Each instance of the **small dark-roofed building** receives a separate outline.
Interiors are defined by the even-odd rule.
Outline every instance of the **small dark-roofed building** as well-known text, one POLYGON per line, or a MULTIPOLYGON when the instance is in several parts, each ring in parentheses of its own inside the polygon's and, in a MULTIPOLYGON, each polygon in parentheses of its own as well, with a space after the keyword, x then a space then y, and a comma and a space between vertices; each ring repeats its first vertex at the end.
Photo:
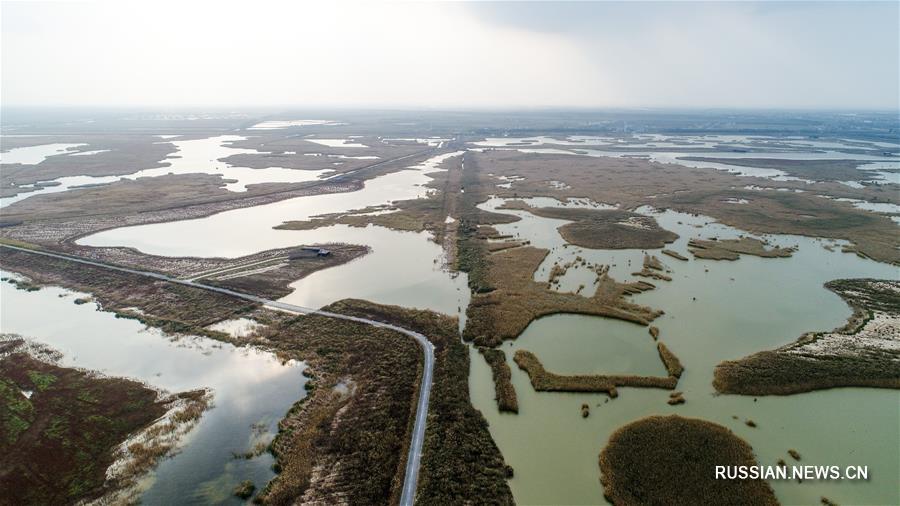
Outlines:
POLYGON ((327 249, 314 247, 302 247, 290 252, 288 255, 289 260, 316 257, 326 257, 331 255, 331 251, 327 249))

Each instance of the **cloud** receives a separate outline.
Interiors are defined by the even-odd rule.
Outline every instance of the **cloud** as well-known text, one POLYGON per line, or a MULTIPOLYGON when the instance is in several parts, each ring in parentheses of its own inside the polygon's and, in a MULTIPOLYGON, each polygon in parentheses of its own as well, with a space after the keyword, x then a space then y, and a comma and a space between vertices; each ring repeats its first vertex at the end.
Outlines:
POLYGON ((149 105, 154 106, 247 105, 466 107, 613 106, 898 107, 897 5, 779 7, 763 4, 468 3, 224 2, 133 2, 2 4, 2 81, 4 105, 149 105))
POLYGON ((592 65, 607 78, 607 88, 620 106, 706 107, 792 107, 839 108, 855 107, 897 109, 900 93, 900 6, 896 2, 860 3, 765 2, 761 3, 660 2, 609 3, 583 3, 471 4, 471 8, 496 25, 524 27, 537 33, 563 33, 591 57, 592 65))

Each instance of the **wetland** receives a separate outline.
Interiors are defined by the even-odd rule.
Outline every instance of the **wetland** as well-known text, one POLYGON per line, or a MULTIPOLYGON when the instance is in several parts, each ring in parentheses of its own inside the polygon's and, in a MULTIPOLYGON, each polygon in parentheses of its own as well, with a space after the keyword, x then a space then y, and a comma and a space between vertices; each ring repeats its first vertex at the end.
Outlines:
MULTIPOLYGON (((199 129, 146 132, 130 139, 71 133, 3 141, 4 203, 0 241, 164 274, 299 306, 366 318, 422 332, 435 348, 435 367, 418 483, 418 503, 462 503, 477 497, 498 504, 626 504, 643 501, 722 501, 740 498, 759 503, 896 503, 900 413, 896 342, 898 245, 896 160, 900 145, 876 133, 858 138, 729 132, 643 133, 540 127, 517 134, 514 127, 433 121, 433 130, 375 122, 364 116, 333 117, 293 115, 199 129), (712 463, 777 464, 791 450, 808 464, 869 465, 870 481, 708 483, 703 472, 712 463), (695 464, 673 475, 668 459, 688 459, 695 464), (717 440, 716 454, 697 442, 717 440)), ((56 364, 26 366, 62 377, 84 371, 120 384, 149 405, 140 419, 121 413, 122 430, 100 448, 97 466, 114 468, 111 448, 164 419, 172 396, 202 390, 209 403, 126 488, 92 475, 91 494, 114 490, 154 505, 186 497, 196 503, 399 502, 422 370, 421 353, 414 340, 391 330, 315 315, 294 314, 213 291, 2 249, 2 331, 60 351, 56 364)), ((39 388, 31 376, 9 373, 18 391, 39 388)))

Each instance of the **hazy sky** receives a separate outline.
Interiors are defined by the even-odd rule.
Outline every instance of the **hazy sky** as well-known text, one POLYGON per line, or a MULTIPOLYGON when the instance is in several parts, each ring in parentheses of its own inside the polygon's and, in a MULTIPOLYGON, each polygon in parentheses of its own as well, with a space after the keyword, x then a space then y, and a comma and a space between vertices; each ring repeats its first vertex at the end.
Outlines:
POLYGON ((72 2, 2 2, 2 105, 138 105, 161 106, 205 105, 392 106, 415 107, 768 107, 897 109, 900 101, 900 2, 860 3, 769 2, 765 3, 600 2, 566 3, 431 3, 247 2, 162 1, 72 2))

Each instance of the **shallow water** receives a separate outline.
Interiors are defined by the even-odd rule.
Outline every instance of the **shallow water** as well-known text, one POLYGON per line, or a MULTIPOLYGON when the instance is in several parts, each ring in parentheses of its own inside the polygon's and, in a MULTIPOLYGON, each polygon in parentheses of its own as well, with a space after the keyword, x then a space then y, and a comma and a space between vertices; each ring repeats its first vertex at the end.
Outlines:
POLYGON ((271 130, 282 129, 290 127, 309 126, 314 126, 329 125, 327 126, 341 125, 346 124, 330 120, 315 120, 308 119, 304 120, 270 120, 257 123, 247 129, 252 130, 271 130))
MULTIPOLYGON (((826 330, 842 325, 850 311, 840 298, 821 287, 824 281, 842 277, 898 277, 897 269, 846 254, 825 251, 820 240, 790 236, 768 236, 775 244, 801 246, 792 259, 767 259, 745 256, 736 262, 680 261, 657 254, 673 271, 673 282, 654 281, 658 289, 635 297, 634 301, 667 311, 657 322, 662 338, 687 368, 677 388, 685 392, 686 406, 668 407, 668 390, 622 388, 618 399, 606 403, 605 395, 534 393, 526 376, 511 360, 515 349, 533 350, 552 372, 664 374, 648 329, 616 320, 573 315, 550 316, 534 322, 517 341, 505 345, 520 403, 520 415, 501 415, 496 408, 490 372, 483 358, 473 350, 470 388, 475 406, 483 411, 503 455, 516 471, 511 487, 519 504, 602 504, 597 457, 612 430, 626 423, 654 413, 675 413, 707 419, 731 428, 753 446, 762 464, 774 464, 790 447, 801 451, 804 464, 860 464, 870 466, 871 482, 773 483, 779 498, 786 503, 816 503, 822 494, 839 503, 898 503, 895 481, 890 480, 900 473, 896 448, 900 447, 900 394, 888 390, 841 389, 784 397, 751 398, 713 395, 712 370, 716 363, 793 341, 807 330, 826 330), (586 402, 592 407, 589 419, 581 419, 580 406, 586 402), (752 429, 742 422, 751 417, 760 427, 752 429)), ((469 303, 464 275, 454 278, 443 267, 442 250, 425 235, 378 228, 335 226, 308 231, 273 230, 282 222, 425 196, 427 175, 441 160, 432 159, 423 166, 375 178, 358 192, 297 198, 262 206, 225 212, 202 219, 109 230, 78 241, 91 246, 132 246, 150 254, 236 257, 267 249, 319 242, 346 242, 373 246, 373 253, 345 265, 321 271, 291 285, 295 290, 283 300, 315 308, 347 296, 392 304, 433 309, 453 315, 469 303)), ((566 245, 555 229, 566 221, 538 218, 522 211, 497 211, 524 216, 527 221, 495 226, 500 230, 552 250, 534 277, 545 281, 554 261, 565 262, 581 256, 594 263, 611 265, 610 275, 624 282, 641 266, 642 250, 598 251, 566 245)), ((689 237, 734 237, 742 232, 703 217, 669 212, 655 213, 662 226, 682 236, 668 247, 688 256, 686 244, 689 237)), ((585 268, 571 268, 562 281, 561 290, 574 291, 579 284, 592 284, 594 274, 585 268)), ((502 202, 495 199, 482 207, 492 209, 502 202)), ((591 207, 600 203, 577 202, 570 204, 591 207)), ((542 205, 554 205, 548 200, 535 200, 542 205)))
POLYGON ((222 184, 225 189, 234 192, 242 192, 247 190, 247 185, 262 183, 294 183, 312 181, 329 174, 331 170, 305 170, 276 167, 254 168, 234 166, 219 160, 232 155, 241 154, 262 154, 257 150, 230 147, 230 143, 246 138, 231 134, 203 139, 180 141, 172 141, 178 151, 163 160, 168 166, 150 169, 143 169, 127 175, 107 176, 90 176, 78 175, 62 177, 51 181, 56 184, 31 192, 0 199, 0 208, 35 195, 68 191, 82 185, 98 185, 112 183, 122 179, 133 180, 146 177, 156 177, 171 174, 219 174, 225 180, 234 180, 222 184))
POLYGON ((433 242, 427 233, 401 232, 374 226, 363 228, 340 225, 304 231, 272 229, 286 220, 304 220, 316 215, 341 212, 388 204, 393 201, 425 197, 430 190, 422 186, 432 179, 427 174, 438 170, 437 166, 459 152, 436 156, 419 165, 366 181, 364 188, 357 192, 300 197, 266 205, 223 212, 206 218, 115 229, 98 233, 79 240, 79 244, 94 246, 128 245, 146 253, 170 256, 203 256, 236 257, 264 250, 306 244, 333 242, 368 245, 373 248, 371 253, 344 266, 317 272, 291 285, 295 291, 282 300, 309 307, 319 307, 346 297, 364 298, 377 302, 434 310, 456 316, 467 304, 469 295, 464 275, 457 276, 447 271, 442 247, 433 242))
POLYGON ((330 139, 308 138, 306 140, 310 142, 330 147, 355 148, 367 148, 367 145, 353 141, 349 139, 330 139))
POLYGON ((72 149, 85 145, 76 143, 53 143, 40 145, 15 148, 0 153, 0 163, 5 164, 12 164, 35 165, 40 163, 48 157, 67 153, 72 149))
POLYGON ((559 139, 542 136, 526 138, 491 138, 471 144, 478 146, 517 150, 524 153, 563 154, 616 158, 627 157, 643 158, 660 163, 670 163, 697 168, 712 168, 740 175, 761 177, 784 181, 801 179, 785 175, 784 171, 768 168, 750 167, 721 163, 683 160, 684 157, 735 158, 761 158, 799 160, 856 160, 874 162, 859 168, 871 171, 873 178, 881 176, 880 182, 896 181, 898 176, 894 173, 877 171, 877 163, 885 163, 884 167, 896 168, 899 163, 894 156, 884 156, 879 148, 883 147, 896 148, 900 145, 864 141, 842 140, 819 141, 794 138, 712 135, 700 136, 668 136, 657 134, 644 134, 631 137, 614 138, 583 136, 575 136, 559 139), (572 146, 571 150, 539 147, 545 145, 572 146), (680 148, 707 149, 693 152, 676 151, 680 148), (843 151, 868 149, 868 153, 858 154, 843 151))
POLYGON ((266 326, 252 319, 246 318, 238 318, 234 319, 221 321, 207 327, 208 330, 223 332, 235 338, 241 338, 248 337, 266 327, 266 326))
POLYGON ((44 288, 36 292, 24 292, 3 281, 0 285, 3 303, 0 307, 0 332, 19 334, 63 352, 62 365, 86 368, 114 376, 130 377, 173 393, 211 387, 214 395, 211 409, 205 412, 198 423, 185 437, 179 450, 173 457, 163 460, 152 475, 141 501, 146 504, 191 504, 240 503, 230 492, 240 482, 249 478, 260 489, 275 475, 270 468, 275 460, 267 453, 252 459, 234 459, 232 454, 250 451, 257 441, 269 441, 277 431, 277 423, 294 403, 305 396, 304 364, 293 361, 283 364, 273 354, 250 348, 240 348, 208 339, 187 337, 175 340, 157 331, 147 329, 135 320, 117 318, 111 313, 97 311, 94 302, 76 306, 72 300, 83 295, 53 287, 44 288))
MULTIPOLYGON (((843 325, 851 310, 839 297, 821 287, 826 280, 849 277, 898 278, 897 268, 841 253, 825 251, 820 240, 793 236, 768 236, 775 245, 800 245, 793 258, 769 259, 746 256, 735 262, 695 260, 684 262, 662 255, 656 255, 672 270, 673 282, 653 281, 658 289, 635 296, 635 301, 667 312, 653 323, 661 329, 660 339, 679 357, 686 369, 677 389, 683 391, 687 404, 673 407, 666 404, 669 391, 621 387, 618 399, 607 401, 603 394, 536 393, 511 356, 517 348, 533 351, 555 373, 581 373, 594 371, 652 373, 663 372, 646 327, 598 317, 563 315, 547 317, 533 322, 518 340, 504 344, 521 408, 518 416, 498 413, 489 369, 483 358, 473 351, 470 386, 473 402, 489 420, 491 431, 516 476, 510 483, 518 504, 603 504, 597 459, 611 432, 620 426, 648 415, 673 413, 706 419, 726 426, 752 445, 760 463, 772 465, 792 447, 802 453, 802 464, 869 465, 870 482, 773 482, 776 493, 783 504, 818 503, 821 495, 843 504, 898 504, 896 477, 900 471, 900 393, 890 390, 845 388, 783 397, 716 396, 711 384, 715 364, 791 342, 806 331, 827 330, 843 325), (581 403, 591 404, 590 418, 581 418, 581 403), (755 420, 757 428, 745 426, 745 419, 755 420)), ((533 217, 528 222, 495 226, 502 233, 514 233, 552 251, 542 268, 580 256, 594 263, 618 265, 610 273, 619 280, 631 279, 629 272, 641 269, 642 250, 593 250, 564 246, 561 237, 552 238, 559 221, 533 217)), ((654 214, 662 226, 682 236, 668 247, 689 257, 686 246, 689 237, 733 237, 741 231, 711 222, 709 218, 667 212, 654 214)), ((594 276, 585 269, 565 276, 564 291, 594 276)))

